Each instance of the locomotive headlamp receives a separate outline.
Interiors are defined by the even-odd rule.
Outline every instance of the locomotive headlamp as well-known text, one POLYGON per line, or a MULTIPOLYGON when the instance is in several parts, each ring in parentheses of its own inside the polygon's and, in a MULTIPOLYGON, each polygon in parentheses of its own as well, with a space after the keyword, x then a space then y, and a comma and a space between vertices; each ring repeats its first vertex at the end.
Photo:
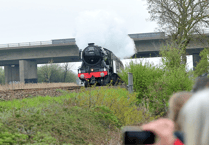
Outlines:
POLYGON ((93 72, 93 69, 90 70, 93 72))
POLYGON ((104 73, 103 72, 99 74, 101 75, 99 76, 104 77, 104 73))
POLYGON ((81 74, 80 77, 82 79, 84 79, 84 74, 81 74))

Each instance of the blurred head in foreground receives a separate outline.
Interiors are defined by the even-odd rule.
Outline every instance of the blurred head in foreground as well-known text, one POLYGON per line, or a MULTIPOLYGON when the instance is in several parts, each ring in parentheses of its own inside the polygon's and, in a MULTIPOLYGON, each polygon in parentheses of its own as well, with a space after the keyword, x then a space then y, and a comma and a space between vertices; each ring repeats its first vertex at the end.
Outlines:
POLYGON ((177 121, 180 126, 181 130, 184 132, 185 136, 185 141, 186 145, 209 145, 209 89, 205 89, 201 91, 199 91, 192 96, 183 107, 179 114, 178 121, 177 121))
POLYGON ((205 88, 209 87, 209 78, 206 76, 202 77, 199 77, 197 78, 193 87, 193 88, 192 92, 194 93, 205 88))
POLYGON ((180 130, 180 128, 178 124, 177 123, 178 116, 180 111, 183 106, 189 99, 192 95, 192 93, 190 92, 179 92, 174 94, 173 94, 170 99, 169 102, 169 107, 168 118, 174 121, 175 125, 175 129, 176 131, 180 130))

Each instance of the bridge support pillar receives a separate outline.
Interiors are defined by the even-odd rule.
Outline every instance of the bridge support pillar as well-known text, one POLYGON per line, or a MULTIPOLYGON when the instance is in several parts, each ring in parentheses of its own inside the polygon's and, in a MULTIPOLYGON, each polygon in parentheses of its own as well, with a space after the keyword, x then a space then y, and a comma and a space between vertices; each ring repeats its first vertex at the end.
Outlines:
POLYGON ((10 65, 8 66, 4 66, 5 80, 5 84, 9 84, 11 82, 19 82, 20 81, 19 76, 19 66, 17 65, 10 65))
POLYGON ((195 68, 198 62, 200 61, 201 57, 200 58, 199 53, 195 53, 194 55, 193 53, 193 70, 195 70, 195 68))
POLYGON ((37 83, 37 62, 34 60, 19 60, 19 70, 20 78, 20 82, 25 83, 37 83))

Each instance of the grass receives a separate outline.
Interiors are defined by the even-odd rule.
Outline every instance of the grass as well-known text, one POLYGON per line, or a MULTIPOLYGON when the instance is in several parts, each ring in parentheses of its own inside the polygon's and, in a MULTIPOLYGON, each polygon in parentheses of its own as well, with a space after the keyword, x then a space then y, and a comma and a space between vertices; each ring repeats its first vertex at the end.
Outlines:
POLYGON ((150 115, 148 111, 144 110, 143 106, 139 107, 135 105, 136 94, 131 94, 126 90, 122 88, 113 88, 101 87, 99 88, 92 88, 80 90, 80 93, 71 92, 73 93, 66 93, 62 96, 56 97, 52 97, 48 96, 44 97, 40 96, 31 98, 26 98, 21 100, 1 101, 0 104, 0 143, 3 144, 71 144, 92 144, 90 145, 105 144, 116 145, 122 143, 121 132, 121 127, 125 125, 140 124, 155 119, 155 117, 150 115))

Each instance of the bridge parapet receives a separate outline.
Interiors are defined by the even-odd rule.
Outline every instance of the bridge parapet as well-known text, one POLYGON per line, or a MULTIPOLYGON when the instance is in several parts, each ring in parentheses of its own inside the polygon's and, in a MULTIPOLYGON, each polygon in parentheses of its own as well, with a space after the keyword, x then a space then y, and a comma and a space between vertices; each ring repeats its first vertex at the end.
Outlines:
POLYGON ((31 46, 37 46, 44 45, 48 45, 52 44, 52 41, 37 41, 33 42, 28 42, 16 43, 4 44, 0 44, 0 48, 5 48, 16 47, 31 46))
POLYGON ((160 39, 165 39, 165 32, 156 32, 154 33, 143 33, 133 34, 129 34, 129 37, 136 41, 137 40, 145 40, 160 39))
MULTIPOLYGON (((69 38, 65 39, 57 39, 46 41, 42 41, 28 42, 16 43, 4 44, 0 44, 0 48, 4 48, 19 47, 36 46, 48 45, 65 44, 76 43, 75 38, 69 38)), ((144 40, 161 39, 165 39, 165 33, 163 32, 156 32, 154 33, 145 33, 133 34, 129 34, 127 35, 135 41, 140 40, 144 40)))
POLYGON ((73 43, 74 45, 75 41, 75 38, 71 38, 69 39, 59 39, 55 40, 43 41, 27 42, 17 43, 4 44, 0 44, 0 48, 5 48, 20 47, 35 46, 51 45, 62 44, 68 44, 73 43))

